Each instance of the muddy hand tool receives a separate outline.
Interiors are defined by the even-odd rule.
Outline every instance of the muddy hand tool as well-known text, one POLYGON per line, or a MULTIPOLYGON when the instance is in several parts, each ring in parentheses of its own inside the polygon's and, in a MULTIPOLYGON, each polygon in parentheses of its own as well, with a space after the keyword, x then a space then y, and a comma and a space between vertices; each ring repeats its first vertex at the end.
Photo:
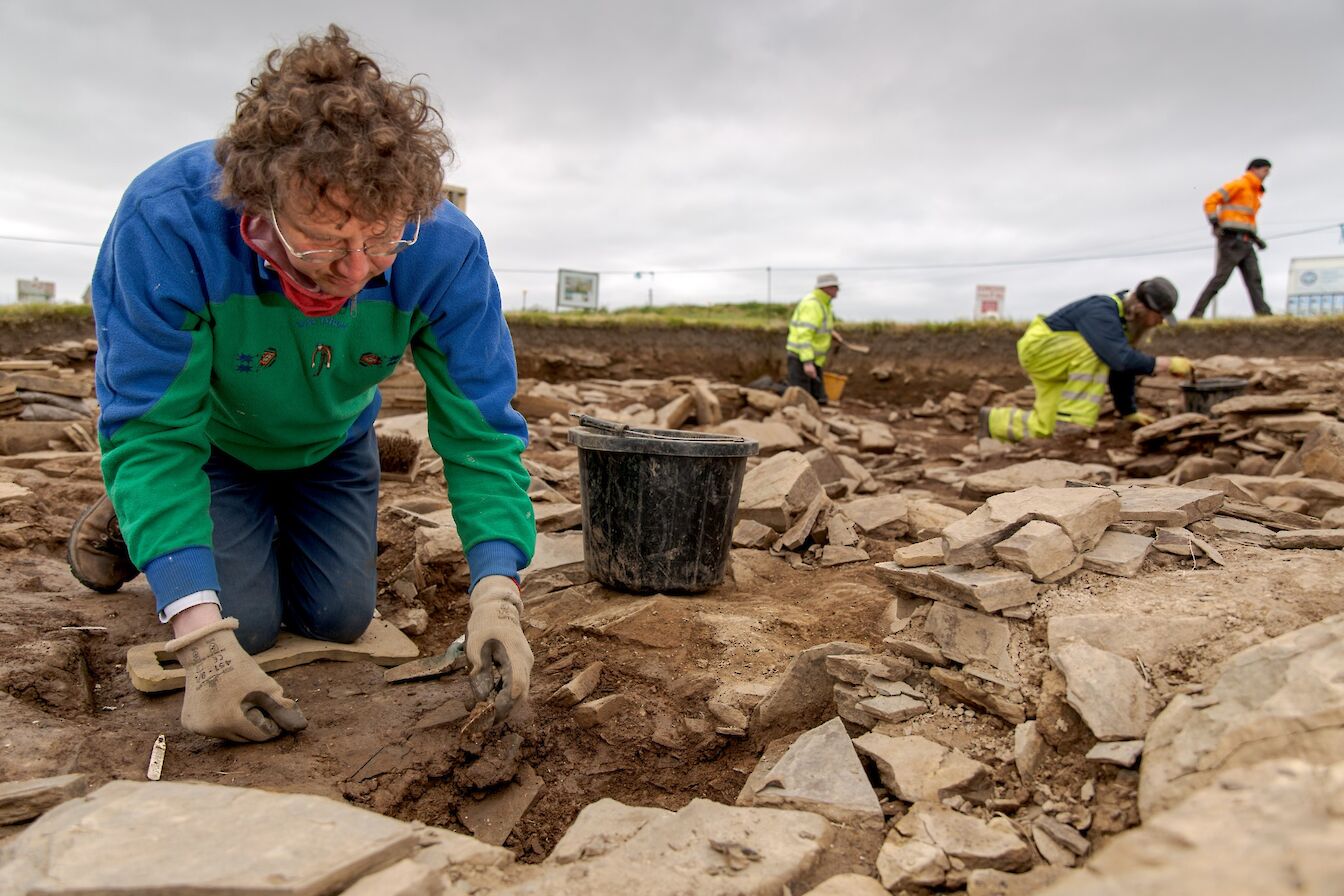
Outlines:
POLYGON ((450 644, 443 654, 419 658, 384 671, 384 679, 386 683, 396 683, 438 677, 466 666, 465 651, 465 633, 450 644))

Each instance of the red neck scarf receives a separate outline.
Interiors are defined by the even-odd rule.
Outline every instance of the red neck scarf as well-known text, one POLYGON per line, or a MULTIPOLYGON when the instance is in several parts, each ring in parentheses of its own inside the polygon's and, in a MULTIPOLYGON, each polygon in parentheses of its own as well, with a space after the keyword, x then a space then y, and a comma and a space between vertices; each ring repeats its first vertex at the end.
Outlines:
POLYGON ((240 224, 240 232, 244 241, 253 251, 257 252, 280 277, 283 293, 305 316, 314 317, 332 316, 339 312, 352 297, 340 297, 323 293, 313 281, 293 267, 270 221, 263 218, 243 215, 240 224))

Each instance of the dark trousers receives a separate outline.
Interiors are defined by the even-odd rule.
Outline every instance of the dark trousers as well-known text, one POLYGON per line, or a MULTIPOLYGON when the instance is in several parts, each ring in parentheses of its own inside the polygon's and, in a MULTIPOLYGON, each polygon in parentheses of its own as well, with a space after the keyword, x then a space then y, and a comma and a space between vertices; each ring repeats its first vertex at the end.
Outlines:
POLYGON ((1213 298, 1229 279, 1233 270, 1239 267, 1256 315, 1271 315, 1272 311, 1264 299, 1262 279, 1254 244, 1250 239, 1237 233, 1224 233, 1218 240, 1215 273, 1204 289, 1190 315, 1191 319, 1202 318, 1207 307, 1213 298))
POLYGON ((250 654, 273 645, 283 624, 294 633, 319 640, 348 643, 358 639, 373 618, 377 586, 377 502, 380 474, 376 439, 371 429, 365 436, 339 448, 314 465, 296 470, 259 471, 216 449, 204 467, 211 483, 211 515, 214 529, 213 544, 221 587, 219 594, 222 614, 238 618, 237 639, 250 654))
POLYGON ((826 405, 828 401, 822 379, 822 365, 816 365, 817 373, 817 378, 808 377, 804 369, 803 363, 795 354, 787 353, 787 381, 789 385, 804 388, 820 405, 826 405))

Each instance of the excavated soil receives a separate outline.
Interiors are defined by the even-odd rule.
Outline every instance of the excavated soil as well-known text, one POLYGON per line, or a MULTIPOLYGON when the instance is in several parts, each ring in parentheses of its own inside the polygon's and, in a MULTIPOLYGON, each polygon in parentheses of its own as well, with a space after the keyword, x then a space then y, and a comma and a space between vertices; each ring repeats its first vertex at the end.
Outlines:
MULTIPOLYGON (((133 689, 123 666, 127 647, 165 638, 143 578, 111 596, 80 588, 64 566, 64 545, 73 519, 102 490, 95 462, 24 472, 36 502, 0 505, 0 607, 0 781, 84 771, 94 782, 143 776, 156 735, 169 737, 164 776, 341 797, 390 815, 465 830, 460 812, 527 765, 545 782, 535 802, 506 844, 527 861, 544 857, 584 805, 601 798, 676 809, 698 796, 732 804, 765 745, 753 739, 718 735, 705 698, 724 684, 768 683, 804 647, 842 639, 881 649, 881 619, 893 596, 868 563, 800 570, 763 551, 734 551, 734 580, 695 597, 633 597, 590 584, 555 592, 530 603, 526 621, 536 660, 531 707, 491 736, 483 750, 464 749, 457 722, 423 727, 468 696, 463 675, 399 685, 384 684, 383 669, 367 662, 319 662, 275 673, 288 695, 299 700, 311 725, 303 733, 260 745, 233 746, 183 732, 177 721, 181 695, 146 696, 133 689), (633 704, 614 721, 587 729, 545 698, 594 660, 605 665, 597 696, 624 692, 633 704)), ((1344 578, 1341 552, 1273 550, 1227 545, 1227 567, 1204 567, 1163 555, 1134 580, 1084 572, 1043 594, 1028 636, 1012 644, 1027 695, 1037 694, 1049 664, 1044 650, 1046 618, 1062 611, 1207 618, 1207 631, 1149 669, 1158 705, 1244 647, 1344 610, 1337 583, 1344 578)), ((990 765, 1003 806, 1049 801, 1090 817, 1094 842, 1136 823, 1137 773, 1083 762, 1082 749, 1064 748, 1048 762, 1033 790, 1020 783, 1012 761, 1012 727, 995 716, 966 707, 917 672, 910 681, 936 701, 934 711, 903 724, 990 765)), ((441 482, 424 476, 417 484, 386 483, 379 529, 381 585, 389 585, 414 553, 414 527, 389 506, 410 497, 442 498, 441 482)), ((443 586, 417 599, 429 614, 428 628, 414 639, 424 654, 441 652, 464 628, 466 596, 443 586)), ((965 450, 970 438, 940 420, 904 415, 892 424, 899 440, 921 444, 930 459, 965 450)), ((1107 448, 1129 448, 1128 431, 1108 424, 1093 442, 1064 443, 1054 453, 1082 462, 1107 462, 1107 448)), ((917 392, 879 403, 845 402, 847 414, 881 420, 930 396, 917 392)), ((887 560, 909 537, 866 541, 873 561, 887 560)), ((910 484, 957 506, 953 490, 937 481, 915 478, 910 484)), ((965 391, 971 379, 949 364, 942 385, 965 391)), ((682 370, 721 375, 697 355, 682 370)), ((528 456, 554 464, 557 454, 534 445, 528 456)), ((379 604, 386 615, 404 607, 386 592, 379 604)), ((988 470, 1016 460, 1001 456, 979 466, 988 470)), ((1061 711, 1041 703, 1038 716, 1061 711)))

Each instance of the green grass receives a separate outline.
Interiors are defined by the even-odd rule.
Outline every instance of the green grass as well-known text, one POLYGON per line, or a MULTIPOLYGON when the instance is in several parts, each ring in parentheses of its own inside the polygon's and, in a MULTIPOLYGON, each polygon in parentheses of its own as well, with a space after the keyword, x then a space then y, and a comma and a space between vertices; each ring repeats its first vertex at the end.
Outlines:
POLYGON ((71 303, 50 304, 44 303, 28 303, 26 304, 10 304, 0 305, 0 324, 15 325, 53 319, 91 319, 92 311, 91 306, 71 303))

